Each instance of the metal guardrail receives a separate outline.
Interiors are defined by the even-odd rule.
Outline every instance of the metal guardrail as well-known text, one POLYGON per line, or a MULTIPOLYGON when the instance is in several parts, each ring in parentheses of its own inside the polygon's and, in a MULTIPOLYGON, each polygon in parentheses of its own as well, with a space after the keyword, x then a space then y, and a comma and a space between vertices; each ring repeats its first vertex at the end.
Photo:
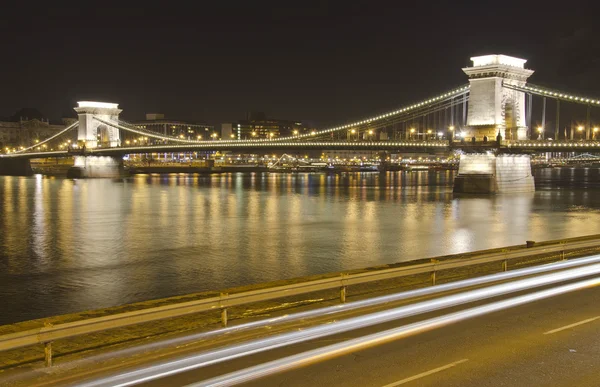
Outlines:
POLYGON ((43 327, 0 336, 0 352, 38 344, 44 344, 46 366, 52 366, 52 342, 87 334, 196 313, 217 310, 221 312, 222 325, 227 326, 227 308, 236 306, 325 290, 340 288, 340 301, 345 303, 348 286, 430 272, 432 285, 436 284, 436 273, 439 271, 495 262, 502 262, 502 270, 508 270, 508 261, 529 256, 551 253, 562 253, 563 260, 565 251, 577 250, 596 247, 600 249, 600 237, 589 240, 566 240, 555 244, 529 247, 516 250, 505 250, 484 254, 477 257, 450 259, 442 261, 431 258, 431 262, 401 267, 354 274, 343 274, 337 277, 309 281, 293 284, 232 294, 222 293, 220 296, 128 312, 56 325, 47 325, 43 327))

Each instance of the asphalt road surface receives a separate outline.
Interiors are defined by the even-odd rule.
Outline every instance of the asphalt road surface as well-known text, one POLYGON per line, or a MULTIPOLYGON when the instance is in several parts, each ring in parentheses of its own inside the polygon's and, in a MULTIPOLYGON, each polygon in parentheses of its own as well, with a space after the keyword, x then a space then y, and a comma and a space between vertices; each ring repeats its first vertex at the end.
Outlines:
MULTIPOLYGON (((243 385, 249 386, 421 386, 600 386, 600 288, 589 288, 478 317, 349 354, 285 372, 274 374, 243 385)), ((186 385, 251 366, 316 348, 448 313, 466 308, 453 308, 371 327, 287 347, 209 367, 183 373, 144 384, 148 386, 171 386, 186 385)), ((515 295, 507 295, 493 300, 509 299, 515 295)))

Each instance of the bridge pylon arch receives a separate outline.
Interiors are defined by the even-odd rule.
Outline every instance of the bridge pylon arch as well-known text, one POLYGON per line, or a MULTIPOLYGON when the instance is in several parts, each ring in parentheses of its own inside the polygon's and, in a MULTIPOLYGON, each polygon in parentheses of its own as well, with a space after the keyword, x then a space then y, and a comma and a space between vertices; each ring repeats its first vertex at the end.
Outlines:
POLYGON ((468 103, 467 128, 466 138, 475 137, 477 141, 482 141, 485 135, 489 139, 494 139, 499 132, 503 139, 516 140, 527 140, 527 125, 525 113, 525 93, 509 87, 503 86, 524 87, 529 76, 533 74, 533 70, 525 69, 526 60, 504 55, 486 55, 471 58, 473 66, 462 69, 469 77, 470 87, 470 94, 468 103))
POLYGON ((95 119, 97 117, 107 121, 113 121, 117 122, 122 109, 118 109, 118 104, 114 103, 87 101, 80 101, 74 109, 78 114, 79 118, 78 139, 78 146, 90 149, 96 148, 103 143, 111 147, 116 147, 120 145, 120 132, 118 128, 110 127, 95 119))

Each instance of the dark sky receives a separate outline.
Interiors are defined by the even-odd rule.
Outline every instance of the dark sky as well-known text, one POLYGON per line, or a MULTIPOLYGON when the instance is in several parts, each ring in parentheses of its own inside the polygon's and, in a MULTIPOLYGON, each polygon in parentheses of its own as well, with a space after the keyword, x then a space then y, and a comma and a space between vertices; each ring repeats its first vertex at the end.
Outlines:
POLYGON ((4 4, 0 15, 1 71, 0 116, 9 116, 22 107, 36 107, 47 117, 58 118, 73 107, 78 100, 94 100, 120 103, 125 119, 141 119, 146 112, 163 112, 168 118, 204 121, 214 124, 240 119, 250 110, 265 111, 271 117, 304 120, 321 127, 379 113, 466 83, 466 77, 460 69, 468 64, 471 56, 494 53, 501 53, 528 59, 527 67, 536 70, 531 82, 600 97, 600 28, 592 2, 564 1, 462 1, 434 2, 320 1, 238 2, 222 1, 197 2, 185 7, 174 1, 146 2, 133 5, 113 5, 109 2, 83 2, 78 6, 53 4, 49 10, 30 3, 19 7, 4 4))

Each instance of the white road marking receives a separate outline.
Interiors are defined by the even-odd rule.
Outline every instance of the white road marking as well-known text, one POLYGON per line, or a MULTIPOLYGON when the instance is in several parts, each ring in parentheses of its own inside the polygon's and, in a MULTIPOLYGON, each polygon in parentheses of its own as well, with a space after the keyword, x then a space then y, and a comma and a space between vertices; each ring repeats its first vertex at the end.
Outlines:
POLYGON ((457 365, 468 361, 468 359, 463 359, 428 371, 427 371, 401 380, 384 386, 382 387, 393 387, 410 382, 411 381, 422 378, 429 375, 451 368, 457 365))
POLYGON ((578 322, 568 325, 552 330, 545 332, 544 331, 544 335, 555 333, 564 330, 580 325, 584 324, 600 319, 600 315, 595 317, 591 318, 578 322))

